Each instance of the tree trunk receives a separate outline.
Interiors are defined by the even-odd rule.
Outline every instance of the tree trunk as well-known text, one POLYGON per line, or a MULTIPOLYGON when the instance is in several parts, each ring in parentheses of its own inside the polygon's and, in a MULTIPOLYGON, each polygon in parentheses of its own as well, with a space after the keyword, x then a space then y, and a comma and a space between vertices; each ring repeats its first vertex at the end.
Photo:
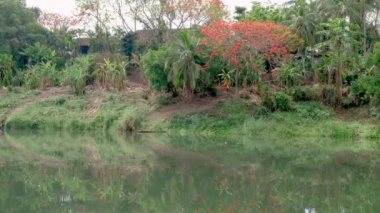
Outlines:
POLYGON ((240 72, 237 68, 235 78, 235 94, 237 98, 239 95, 239 80, 240 72))
POLYGON ((341 104, 342 100, 342 79, 343 65, 341 60, 339 63, 339 65, 338 70, 337 70, 335 78, 336 90, 335 98, 336 100, 336 106, 339 106, 341 104))
POLYGON ((334 68, 333 70, 332 66, 329 66, 328 69, 328 85, 331 85, 333 82, 334 68))

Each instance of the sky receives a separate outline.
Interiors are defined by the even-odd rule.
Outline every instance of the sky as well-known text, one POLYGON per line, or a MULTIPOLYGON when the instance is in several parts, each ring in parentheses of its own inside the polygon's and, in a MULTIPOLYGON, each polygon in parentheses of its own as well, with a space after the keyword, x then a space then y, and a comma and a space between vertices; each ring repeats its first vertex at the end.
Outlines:
MULTIPOLYGON (((75 7, 75 0, 26 0, 28 6, 32 7, 38 7, 44 11, 57 13, 69 16, 74 11, 75 7)), ((223 0, 223 2, 230 8, 231 12, 235 6, 244 6, 249 8, 251 4, 251 0, 223 0)), ((284 2, 287 0, 254 0, 256 1, 266 3, 270 2, 273 3, 277 3, 279 4, 284 2)))

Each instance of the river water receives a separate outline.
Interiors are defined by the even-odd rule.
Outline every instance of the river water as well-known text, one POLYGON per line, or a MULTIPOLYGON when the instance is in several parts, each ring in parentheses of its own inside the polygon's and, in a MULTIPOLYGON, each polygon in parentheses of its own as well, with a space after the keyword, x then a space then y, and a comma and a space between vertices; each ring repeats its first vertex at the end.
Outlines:
POLYGON ((191 212, 204 213, 218 212, 232 213, 297 212, 304 213, 327 212, 380 212, 380 147, 376 141, 350 140, 337 140, 325 138, 301 138, 285 139, 268 137, 264 138, 248 138, 242 137, 214 138, 155 135, 144 135, 126 136, 54 133, 35 133, 16 132, 0 135, 0 212, 9 213, 23 212, 70 213, 146 212, 179 213, 191 212))

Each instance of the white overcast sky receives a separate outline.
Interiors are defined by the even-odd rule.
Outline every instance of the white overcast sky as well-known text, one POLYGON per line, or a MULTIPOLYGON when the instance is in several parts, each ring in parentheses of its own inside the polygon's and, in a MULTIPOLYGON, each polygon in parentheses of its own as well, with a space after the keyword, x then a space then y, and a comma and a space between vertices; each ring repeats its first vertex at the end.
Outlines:
MULTIPOLYGON (((38 7, 43 10, 45 11, 63 14, 66 15, 70 15, 71 13, 75 8, 75 0, 26 0, 28 6, 38 7)), ((244 6, 249 8, 251 4, 252 0, 223 0, 223 1, 232 11, 235 6, 244 6)), ((284 2, 287 0, 257 0, 255 1, 266 3, 270 2, 279 4, 284 2)))

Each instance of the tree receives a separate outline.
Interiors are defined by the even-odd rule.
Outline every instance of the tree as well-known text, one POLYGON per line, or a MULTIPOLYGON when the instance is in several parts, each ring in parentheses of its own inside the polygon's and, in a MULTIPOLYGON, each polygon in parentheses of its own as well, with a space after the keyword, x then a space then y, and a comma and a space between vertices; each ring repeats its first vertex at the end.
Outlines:
MULTIPOLYGON (((375 12, 377 7, 378 11, 380 6, 377 0, 322 0, 318 2, 320 10, 319 13, 330 19, 341 18, 348 19, 350 23, 358 25, 362 31, 363 35, 367 35, 367 30, 368 32, 370 18, 371 14, 375 12)), ((362 49, 365 53, 368 48, 367 39, 369 38, 363 37, 362 40, 362 49)))
POLYGON ((275 5, 264 6, 258 2, 254 2, 253 1, 252 6, 250 11, 246 12, 245 17, 247 19, 257 21, 266 21, 281 22, 283 19, 284 14, 284 10, 280 8, 275 5))
POLYGON ((168 71, 168 78, 173 84, 177 88, 182 88, 185 94, 190 99, 196 86, 196 82, 200 75, 201 67, 195 60, 195 53, 198 42, 190 33, 188 30, 183 30, 178 33, 177 41, 173 45, 172 50, 173 50, 167 61, 165 66, 168 71))
POLYGON ((2 41, 0 44, 0 52, 7 53, 13 55, 13 59, 17 61, 19 66, 22 66, 24 62, 19 52, 23 49, 32 44, 39 41, 45 43, 49 42, 52 36, 49 32, 38 23, 35 14, 32 10, 25 7, 25 1, 13 0, 0 0, 0 40, 2 41))
POLYGON ((136 31, 137 23, 141 24, 144 29, 156 31, 157 40, 160 42, 167 40, 167 31, 175 29, 189 28, 191 26, 204 24, 210 21, 226 16, 227 13, 221 0, 161 0, 143 0, 145 1, 137 0, 107 0, 117 15, 122 24, 122 28, 127 32, 136 31), (134 20, 134 27, 129 25, 128 20, 134 20))
POLYGON ((345 19, 335 19, 325 23, 320 24, 326 30, 319 31, 318 34, 326 38, 325 40, 316 46, 321 50, 327 49, 325 56, 329 59, 331 68, 335 74, 335 85, 336 89, 335 94, 335 104, 338 105, 341 103, 342 99, 343 72, 346 64, 351 62, 353 55, 358 55, 359 40, 361 37, 358 31, 359 27, 346 21, 345 19))
POLYGON ((289 25, 289 27, 301 37, 304 41, 305 46, 302 48, 313 46, 318 41, 318 37, 315 33, 318 31, 319 23, 321 22, 321 18, 319 12, 318 14, 317 5, 314 1, 300 0, 292 0, 285 3, 288 7, 286 10, 287 17, 285 17, 285 23, 289 25))
POLYGON ((236 7, 235 8, 235 12, 234 12, 235 14, 234 19, 238 21, 245 19, 246 14, 247 10, 247 8, 246 7, 242 7, 238 6, 236 7))
POLYGON ((55 13, 41 12, 40 11, 40 15, 38 17, 38 22, 51 31, 56 33, 59 32, 68 32, 70 28, 78 24, 79 20, 73 17, 70 17, 55 13))
POLYGON ((113 17, 111 12, 108 8, 107 4, 107 0, 75 0, 80 10, 80 15, 79 13, 80 21, 84 24, 95 23, 95 33, 94 33, 97 43, 101 44, 104 52, 110 52, 110 46, 109 35, 111 23, 113 17))
MULTIPOLYGON (((297 36, 289 31, 287 27, 283 25, 272 23, 274 22, 252 21, 246 20, 241 22, 235 22, 215 21, 208 25, 201 28, 201 32, 204 38, 201 44, 212 50, 211 57, 212 58, 217 56, 221 58, 226 65, 231 65, 235 71, 236 75, 235 80, 236 93, 238 93, 238 83, 240 75, 240 71, 245 67, 255 72, 257 72, 259 58, 262 58, 268 61, 272 69, 277 65, 286 60, 290 53, 300 44, 297 36)), ((258 73, 256 75, 258 79, 258 73)))

